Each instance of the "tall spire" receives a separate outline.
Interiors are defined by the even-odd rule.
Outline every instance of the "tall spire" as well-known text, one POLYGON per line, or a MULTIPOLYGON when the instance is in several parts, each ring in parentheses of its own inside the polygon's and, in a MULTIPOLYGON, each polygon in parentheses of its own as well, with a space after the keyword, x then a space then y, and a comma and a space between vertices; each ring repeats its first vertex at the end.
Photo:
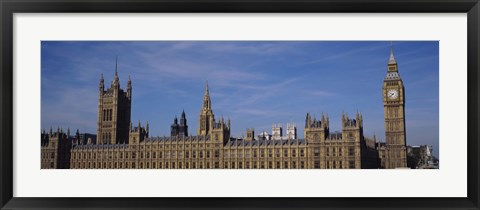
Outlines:
POLYGON ((119 84, 118 69, 118 55, 116 58, 115 70, 115 74, 114 79, 112 82, 112 86, 114 87, 116 88, 114 89, 119 88, 120 85, 119 84))
POLYGON ((130 75, 128 76, 127 89, 127 96, 131 101, 132 93, 132 84, 130 75))
POLYGON ((209 94, 208 79, 206 82, 206 86, 205 93, 203 101, 203 109, 206 110, 211 110, 211 102, 209 94))
POLYGON ((209 89, 208 84, 208 80, 206 80, 206 90, 205 95, 209 95, 209 89))
POLYGON ((396 62, 393 51, 393 42, 390 42, 390 52, 391 50, 390 55, 390 57, 388 63, 389 64, 396 64, 396 62))
POLYGON ((116 61, 115 72, 115 76, 118 77, 118 56, 116 56, 116 61))
MULTIPOLYGON (((199 126, 197 134, 200 136, 210 135, 214 127, 215 121, 215 120, 211 105, 211 100, 209 94, 208 79, 206 82, 205 94, 203 98, 203 103, 202 108, 200 112, 199 122, 199 126)), ((185 122, 185 126, 186 128, 186 124, 185 122)))
POLYGON ((99 90, 102 91, 104 90, 104 80, 103 73, 101 73, 99 84, 99 90))

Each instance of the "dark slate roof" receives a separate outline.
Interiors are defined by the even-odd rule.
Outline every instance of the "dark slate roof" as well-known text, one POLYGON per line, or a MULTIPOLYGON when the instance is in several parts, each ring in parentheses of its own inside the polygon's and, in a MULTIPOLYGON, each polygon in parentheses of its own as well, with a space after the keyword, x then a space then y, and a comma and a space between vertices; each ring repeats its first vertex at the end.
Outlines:
POLYGON ((84 145, 73 145, 73 149, 109 149, 118 149, 129 148, 129 145, 127 144, 88 144, 84 145))
POLYGON ((143 140, 142 142, 150 143, 159 142, 163 142, 161 141, 167 142, 186 141, 210 141, 210 137, 208 136, 188 136, 184 138, 178 137, 180 138, 174 137, 150 137, 143 140))
POLYGON ((256 146, 285 145, 303 145, 306 143, 304 139, 283 140, 256 140, 250 141, 252 140, 247 140, 231 138, 226 144, 226 146, 234 147, 237 146, 256 146))

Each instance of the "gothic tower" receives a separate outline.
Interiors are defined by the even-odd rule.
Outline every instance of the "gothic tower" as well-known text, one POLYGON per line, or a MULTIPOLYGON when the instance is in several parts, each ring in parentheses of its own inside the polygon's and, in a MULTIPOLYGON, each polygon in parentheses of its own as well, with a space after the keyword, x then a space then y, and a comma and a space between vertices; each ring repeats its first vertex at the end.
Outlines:
POLYGON ((343 139, 358 143, 362 140, 363 136, 363 116, 362 114, 357 112, 355 119, 349 118, 348 113, 346 115, 342 112, 342 139, 343 139))
POLYGON ((247 129, 247 135, 246 140, 253 141, 255 138, 255 133, 253 128, 251 129, 247 129))
POLYGON ((170 135, 171 137, 178 136, 179 134, 179 126, 177 116, 175 116, 173 124, 171 126, 171 135, 170 135))
POLYGON ((405 88, 402 80, 398 72, 398 66, 393 53, 393 49, 391 49, 390 57, 388 63, 387 74, 383 83, 383 94, 384 112, 385 124, 386 146, 386 168, 403 168, 407 167, 406 148, 406 139, 405 116, 405 88))
POLYGON ((283 136, 283 129, 281 124, 273 124, 272 127, 272 139, 275 140, 281 140, 283 136))
POLYGON ((186 117, 184 110, 181 115, 180 123, 179 125, 178 120, 176 116, 175 116, 173 124, 171 126, 171 135, 172 137, 177 136, 175 137, 183 138, 188 136, 188 127, 186 117))
POLYGON ((230 140, 230 131, 231 125, 229 117, 226 123, 223 117, 218 121, 220 122, 216 122, 213 119, 212 128, 210 131, 211 138, 212 138, 214 142, 218 143, 222 143, 224 144, 228 141, 230 140))
POLYGON ((149 137, 149 125, 147 121, 146 127, 142 127, 140 121, 139 121, 137 126, 136 127, 131 124, 133 123, 130 123, 128 131, 129 131, 129 144, 132 145, 138 144, 144 140, 144 139, 149 137))
POLYGON ((207 80, 205 94, 203 100, 203 105, 200 113, 199 122, 198 135, 210 135, 213 128, 214 116, 211 106, 211 102, 209 94, 208 82, 207 80))
POLYGON ((297 139, 297 128, 295 124, 293 123, 288 123, 287 126, 287 139, 297 139))
POLYGON ((188 135, 188 127, 187 122, 186 115, 184 111, 183 109, 180 120, 179 132, 180 136, 185 137, 189 136, 188 135))
POLYGON ((101 76, 99 86, 98 113, 97 136, 97 144, 105 144, 128 143, 129 135, 129 128, 131 113, 131 104, 132 90, 131 81, 130 76, 127 83, 127 92, 120 88, 117 65, 116 63, 114 80, 109 88, 105 91, 103 73, 101 76))
POLYGON ((351 118, 346 114, 342 113, 342 140, 349 142, 352 147, 348 147, 349 151, 354 158, 354 159, 350 161, 354 162, 348 167, 358 169, 367 167, 362 165, 361 158, 361 153, 363 149, 361 149, 361 145, 364 141, 363 136, 363 115, 357 112, 355 118, 351 118))
POLYGON ((323 142, 329 135, 329 120, 328 115, 327 115, 326 119, 322 112, 322 115, 321 120, 317 120, 315 116, 312 121, 312 119, 310 113, 307 113, 307 115, 305 121, 304 137, 307 141, 308 143, 313 144, 317 144, 323 142))

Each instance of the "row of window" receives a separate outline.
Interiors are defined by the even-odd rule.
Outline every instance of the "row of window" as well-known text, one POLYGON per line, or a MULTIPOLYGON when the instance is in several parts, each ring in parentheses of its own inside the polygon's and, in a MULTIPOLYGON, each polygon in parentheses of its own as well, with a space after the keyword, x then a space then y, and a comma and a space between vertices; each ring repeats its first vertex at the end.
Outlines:
POLYGON ((102 135, 102 142, 107 142, 111 141, 112 137, 112 133, 110 132, 103 132, 102 135))
MULTIPOLYGON (((295 149, 290 150, 284 149, 283 152, 283 156, 280 149, 273 150, 273 149, 266 150, 263 149, 259 150, 245 150, 245 156, 242 150, 234 151, 236 150, 230 150, 230 152, 224 151, 224 158, 237 158, 235 157, 242 158, 260 157, 262 158, 266 157, 305 157, 306 153, 304 149, 299 149, 299 153, 297 156, 297 150, 295 149)), ((215 150, 213 151, 177 151, 153 152, 139 152, 140 158, 169 158, 167 157, 176 158, 210 158, 213 154, 213 157, 217 158, 221 155, 219 150, 215 150)), ((125 153, 125 158, 129 158, 130 153, 132 158, 137 158, 137 152, 110 152, 106 153, 98 154, 98 158, 107 159, 108 154, 108 159, 117 158, 123 159, 125 153)), ((97 159, 97 153, 87 152, 89 153, 79 153, 73 152, 73 159, 97 159)), ((334 149, 326 148, 326 156, 341 156, 345 154, 342 148, 334 149)), ((355 152, 354 148, 348 148, 348 156, 354 156, 355 152)), ((320 156, 320 152, 319 148, 314 148, 314 156, 316 157, 320 156)))
MULTIPOLYGON (((99 168, 100 169, 124 169, 129 168, 150 169, 216 169, 220 169, 220 162, 216 161, 214 162, 158 162, 135 163, 135 162, 130 163, 116 162, 115 163, 109 162, 97 163, 93 162, 83 163, 76 163, 72 164, 72 168, 79 169, 99 168)), ((302 169, 306 168, 306 161, 286 161, 282 162, 278 161, 274 162, 271 161, 267 162, 248 161, 244 162, 224 162, 224 169, 281 169, 283 168, 302 169)))
MULTIPOLYGON (((282 157, 282 154, 280 149, 272 149, 264 150, 266 149, 262 149, 258 150, 252 150, 253 152, 253 156, 254 158, 259 157, 282 157)), ((243 158, 244 154, 243 155, 243 150, 238 150, 238 153, 234 150, 230 150, 230 152, 225 151, 224 154, 224 158, 228 158, 229 157, 233 158, 237 157, 239 158, 243 158)), ((283 157, 292 157, 297 157, 297 151, 296 149, 292 149, 290 153, 292 155, 290 156, 289 155, 289 150, 284 148, 283 153, 283 157)), ((305 150, 300 148, 298 157, 305 157, 306 155, 305 150)), ((250 150, 245 150, 245 158, 249 158, 252 157, 250 150)))
POLYGON ((102 114, 103 118, 103 121, 112 121, 112 109, 103 109, 103 116, 102 114))
MULTIPOLYGON (((102 169, 125 169, 129 168, 150 169, 216 169, 220 169, 220 162, 216 161, 214 162, 153 162, 139 163, 131 162, 133 163, 115 162, 116 163, 109 162, 97 163, 93 162, 83 163, 76 163, 72 164, 72 168, 81 169, 97 168, 102 169)), ((302 169, 307 168, 305 161, 269 161, 267 162, 263 161, 259 162, 255 161, 235 162, 226 162, 223 163, 223 168, 228 169, 289 169, 287 168, 296 169, 302 169)), ((348 161, 325 161, 325 168, 330 169, 355 168, 355 161, 352 160, 348 161)), ((314 161, 313 168, 320 169, 320 161, 314 161)), ((51 168, 53 168, 53 163, 51 163, 51 168)))
POLYGON ((49 153, 51 152, 42 152, 41 155, 41 159, 53 159, 55 157, 55 153, 53 152, 49 153))
MULTIPOLYGON (((341 148, 332 148, 332 149, 327 147, 326 150, 326 156, 341 156, 345 155, 344 152, 345 151, 341 148)), ((353 156, 355 155, 355 151, 354 148, 348 148, 348 156, 353 156)))
POLYGON ((355 161, 351 160, 347 161, 326 161, 326 168, 331 168, 329 169, 338 168, 355 168, 355 161))
MULTIPOLYGON (((141 160, 146 157, 147 159, 151 158, 169 158, 167 157, 175 158, 178 154, 178 158, 202 158, 207 157, 205 158, 210 158, 212 154, 217 158, 220 157, 218 149, 212 152, 210 151, 196 151, 189 152, 191 151, 185 151, 185 153, 182 151, 177 152, 175 151, 169 152, 171 151, 163 152, 139 152, 141 160), (149 155, 152 154, 152 156, 149 155)), ((107 159, 108 154, 108 159, 112 159, 114 156, 116 160, 117 158, 123 159, 125 153, 125 158, 129 158, 130 153, 132 158, 137 158, 137 152, 120 152, 118 153, 110 152, 108 153, 104 153, 98 154, 98 159, 107 159)), ((97 153, 78 153, 74 152, 71 157, 74 159, 97 159, 97 153)))

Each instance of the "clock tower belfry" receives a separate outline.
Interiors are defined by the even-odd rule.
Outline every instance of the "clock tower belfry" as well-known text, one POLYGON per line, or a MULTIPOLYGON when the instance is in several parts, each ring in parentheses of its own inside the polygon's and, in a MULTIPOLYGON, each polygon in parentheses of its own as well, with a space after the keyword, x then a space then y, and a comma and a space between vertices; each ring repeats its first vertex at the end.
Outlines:
POLYGON ((393 49, 391 49, 390 57, 388 61, 387 70, 387 74, 383 82, 383 94, 384 112, 385 126, 386 148, 386 155, 385 168, 407 168, 406 145, 405 109, 405 88, 402 80, 398 72, 398 66, 393 53, 393 49))

